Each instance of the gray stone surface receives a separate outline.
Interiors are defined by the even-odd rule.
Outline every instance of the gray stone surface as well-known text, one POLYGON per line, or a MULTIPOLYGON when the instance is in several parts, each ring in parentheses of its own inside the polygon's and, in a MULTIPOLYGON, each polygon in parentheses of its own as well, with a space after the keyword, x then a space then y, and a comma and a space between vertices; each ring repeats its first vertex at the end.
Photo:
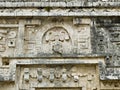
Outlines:
POLYGON ((0 62, 0 90, 49 90, 60 90, 58 89, 67 90, 120 90, 120 36, 120 0, 35 0, 0 0, 0 62))

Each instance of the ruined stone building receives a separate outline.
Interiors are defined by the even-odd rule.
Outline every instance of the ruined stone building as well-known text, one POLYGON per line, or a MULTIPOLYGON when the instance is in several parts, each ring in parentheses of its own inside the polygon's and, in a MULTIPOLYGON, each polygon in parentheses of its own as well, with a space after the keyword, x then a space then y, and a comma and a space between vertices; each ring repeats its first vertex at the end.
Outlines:
POLYGON ((0 0, 0 90, 120 90, 120 0, 0 0))

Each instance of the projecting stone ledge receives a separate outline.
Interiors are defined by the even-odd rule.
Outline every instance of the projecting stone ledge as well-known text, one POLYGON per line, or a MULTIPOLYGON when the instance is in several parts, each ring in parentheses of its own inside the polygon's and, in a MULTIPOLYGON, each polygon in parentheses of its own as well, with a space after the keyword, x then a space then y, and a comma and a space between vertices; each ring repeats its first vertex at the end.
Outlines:
POLYGON ((100 57, 105 58, 107 56, 113 56, 109 53, 104 53, 102 54, 39 54, 35 55, 31 54, 22 54, 11 56, 2 56, 2 58, 6 58, 11 59, 18 58, 19 60, 19 58, 23 59, 26 58, 24 59, 29 58, 33 59, 31 58, 35 59, 46 58, 94 58, 92 57, 98 58, 102 58, 100 57))
POLYGON ((43 10, 35 9, 26 9, 28 10, 24 9, 14 9, 16 10, 12 9, 0 9, 0 16, 6 16, 10 17, 15 16, 19 17, 28 16, 28 17, 35 16, 33 17, 42 16, 75 16, 73 17, 78 16, 89 16, 87 17, 96 16, 120 16, 119 8, 118 10, 113 9, 109 10, 111 9, 96 9, 92 8, 94 9, 77 9, 79 10, 75 9, 77 10, 73 9, 64 9, 66 10, 58 9, 51 9, 48 11, 44 9, 43 10))
POLYGON ((7 1, 9 2, 5 1, 6 2, 0 1, 0 7, 119 7, 120 3, 120 2, 109 2, 108 0, 104 1, 95 1, 97 2, 90 1, 92 2, 88 1, 66 1, 68 2, 64 1, 50 1, 52 2, 48 1, 38 1, 34 2, 26 1, 22 2, 24 1, 19 1, 15 0, 17 1, 7 1))

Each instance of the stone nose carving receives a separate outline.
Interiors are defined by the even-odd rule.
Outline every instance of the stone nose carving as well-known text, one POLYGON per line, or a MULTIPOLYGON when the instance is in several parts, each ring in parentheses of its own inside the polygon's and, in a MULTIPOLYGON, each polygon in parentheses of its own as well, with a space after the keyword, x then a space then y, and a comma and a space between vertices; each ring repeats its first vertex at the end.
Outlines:
POLYGON ((58 54, 62 54, 62 45, 59 43, 55 43, 52 47, 53 52, 58 54))
POLYGON ((62 81, 65 82, 67 81, 67 78, 66 69, 63 69, 62 76, 62 81))
POLYGON ((55 77, 54 76, 54 70, 51 69, 50 72, 49 78, 50 82, 53 82, 55 77))
POLYGON ((27 83, 29 80, 29 68, 24 68, 24 79, 27 83))
POLYGON ((37 78, 39 82, 42 82, 43 77, 42 73, 42 69, 40 68, 39 67, 37 71, 38 75, 37 78))

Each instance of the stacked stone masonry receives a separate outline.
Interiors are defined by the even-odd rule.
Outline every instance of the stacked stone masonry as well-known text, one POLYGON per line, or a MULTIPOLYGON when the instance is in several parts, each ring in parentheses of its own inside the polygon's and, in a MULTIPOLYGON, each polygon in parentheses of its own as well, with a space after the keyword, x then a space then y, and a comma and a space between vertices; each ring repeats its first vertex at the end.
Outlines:
POLYGON ((0 0, 0 90, 120 90, 120 0, 0 0))

